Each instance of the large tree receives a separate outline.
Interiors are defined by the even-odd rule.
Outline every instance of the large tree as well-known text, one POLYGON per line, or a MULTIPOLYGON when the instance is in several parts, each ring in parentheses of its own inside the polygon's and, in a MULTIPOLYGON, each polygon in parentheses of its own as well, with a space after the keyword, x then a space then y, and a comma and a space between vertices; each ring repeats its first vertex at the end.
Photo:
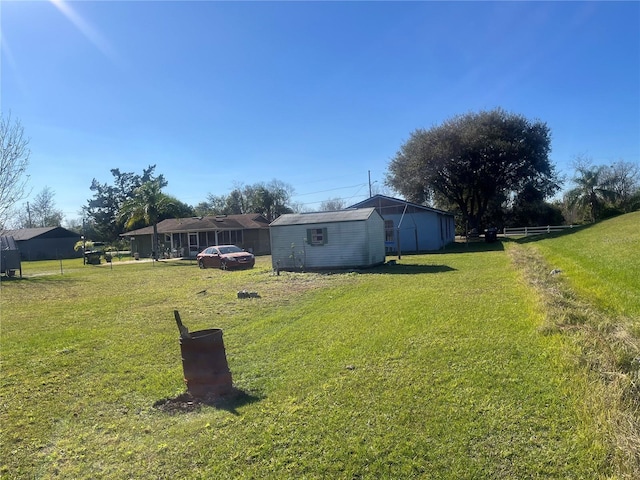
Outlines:
POLYGON ((24 129, 19 121, 12 121, 11 116, 0 115, 0 231, 4 228, 16 204, 28 196, 26 189, 28 178, 26 174, 29 163, 30 151, 28 147, 29 140, 24 134, 24 129))
POLYGON ((123 203, 119 213, 119 218, 124 219, 126 228, 133 228, 142 222, 146 226, 153 225, 153 230, 152 245, 153 257, 156 261, 158 258, 158 234, 157 225, 160 220, 163 213, 168 211, 174 206, 172 197, 165 195, 162 191, 164 184, 162 177, 144 183, 134 191, 134 195, 123 203))
POLYGON ((335 197, 322 201, 319 208, 320 211, 337 211, 346 208, 346 202, 343 198, 335 197))
POLYGON ((620 160, 605 168, 604 173, 604 182, 615 195, 616 199, 616 206, 625 212, 630 212, 636 208, 632 202, 634 195, 637 195, 640 188, 640 164, 636 163, 620 160))
POLYGON ((457 116, 427 130, 421 129, 414 131, 389 164, 386 183, 410 201, 422 204, 431 202, 442 208, 456 207, 470 228, 479 228, 483 217, 491 205, 513 199, 526 190, 536 189, 544 199, 554 194, 560 187, 560 180, 549 158, 550 148, 550 131, 546 124, 538 121, 532 122, 520 115, 509 113, 500 108, 489 111, 484 111, 457 116))
POLYGON ((46 186, 35 196, 32 202, 26 204, 24 210, 18 214, 18 220, 21 228, 46 227, 51 227, 60 226, 64 217, 63 213, 55 207, 55 193, 50 187, 46 186))
POLYGON ((100 183, 94 178, 90 188, 94 193, 94 197, 89 200, 85 210, 88 220, 98 237, 93 239, 110 242, 116 240, 124 230, 124 224, 122 219, 119 215, 122 205, 134 195, 135 190, 147 181, 160 180, 161 188, 167 185, 163 175, 154 176, 155 165, 151 165, 143 170, 142 175, 127 172, 123 173, 117 168, 111 170, 114 180, 113 184, 100 183))
POLYGON ((290 185, 275 179, 267 183, 261 182, 251 185, 245 185, 237 184, 228 195, 208 195, 208 201, 197 205, 195 209, 199 215, 229 215, 234 214, 257 213, 262 215, 270 221, 285 213, 289 213, 293 211, 290 205, 293 189, 290 185))

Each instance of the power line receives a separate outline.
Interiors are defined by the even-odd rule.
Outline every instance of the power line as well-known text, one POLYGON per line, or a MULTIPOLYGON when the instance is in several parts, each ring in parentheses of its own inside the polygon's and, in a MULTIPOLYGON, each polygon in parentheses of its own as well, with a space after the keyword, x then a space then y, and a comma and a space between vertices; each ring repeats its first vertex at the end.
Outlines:
POLYGON ((294 197, 311 195, 316 194, 345 189, 359 187, 361 188, 366 185, 366 183, 364 184, 358 184, 349 186, 341 187, 319 191, 293 195, 294 197))

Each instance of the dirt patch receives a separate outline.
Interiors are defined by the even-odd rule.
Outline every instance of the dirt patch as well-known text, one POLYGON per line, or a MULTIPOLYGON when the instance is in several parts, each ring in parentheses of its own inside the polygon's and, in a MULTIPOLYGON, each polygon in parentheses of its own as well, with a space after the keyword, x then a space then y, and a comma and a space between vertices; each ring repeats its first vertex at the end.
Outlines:
POLYGON ((194 397, 188 392, 184 393, 172 398, 161 399, 154 403, 153 407, 161 411, 172 415, 177 414, 195 412, 206 406, 229 411, 237 415, 236 408, 259 400, 259 397, 254 396, 247 393, 234 387, 231 392, 223 395, 211 395, 203 397, 194 397))

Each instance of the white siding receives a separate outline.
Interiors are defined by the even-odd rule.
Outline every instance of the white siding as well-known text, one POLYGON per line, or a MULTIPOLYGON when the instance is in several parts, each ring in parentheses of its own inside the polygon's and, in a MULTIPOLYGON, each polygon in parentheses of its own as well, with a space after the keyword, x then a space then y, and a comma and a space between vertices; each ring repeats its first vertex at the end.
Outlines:
POLYGON ((274 268, 289 269, 302 269, 366 267, 383 263, 385 259, 384 238, 384 223, 382 218, 374 211, 367 220, 339 222, 331 222, 312 224, 270 226, 271 240, 272 264, 274 268), (307 230, 313 228, 326 228, 327 236, 327 243, 320 245, 311 245, 307 243, 307 230))
POLYGON ((376 214, 371 216, 367 222, 367 229, 369 261, 369 265, 376 265, 384 262, 386 254, 385 243, 385 237, 384 220, 376 211, 376 214))

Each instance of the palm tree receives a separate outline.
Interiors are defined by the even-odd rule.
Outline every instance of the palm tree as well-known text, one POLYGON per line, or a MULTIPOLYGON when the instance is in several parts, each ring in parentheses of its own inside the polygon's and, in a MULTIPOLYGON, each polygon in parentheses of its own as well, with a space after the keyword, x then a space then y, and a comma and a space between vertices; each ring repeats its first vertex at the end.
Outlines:
POLYGON ((162 189, 164 182, 162 177, 144 183, 134 191, 133 197, 124 202, 120 210, 119 216, 125 220, 125 228, 132 228, 138 223, 143 221, 146 226, 153 225, 152 249, 152 253, 154 260, 158 260, 158 238, 157 225, 161 214, 173 206, 172 198, 162 193, 162 189))
POLYGON ((572 207, 577 206, 589 209, 592 223, 596 221, 600 207, 608 201, 613 201, 615 198, 615 192, 610 189, 605 173, 604 167, 577 166, 577 175, 572 180, 577 186, 567 193, 569 203, 572 207))

